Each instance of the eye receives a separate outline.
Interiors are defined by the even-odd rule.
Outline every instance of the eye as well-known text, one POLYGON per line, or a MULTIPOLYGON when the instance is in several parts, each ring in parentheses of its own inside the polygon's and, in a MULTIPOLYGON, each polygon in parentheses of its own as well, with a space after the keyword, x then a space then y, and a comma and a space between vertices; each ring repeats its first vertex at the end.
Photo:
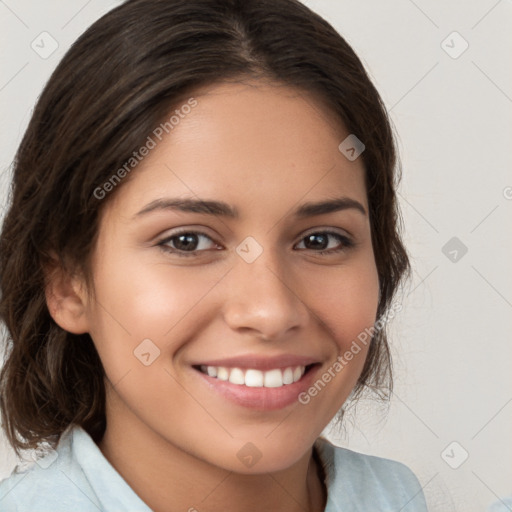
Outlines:
POLYGON ((175 233, 161 241, 157 244, 166 252, 174 253, 179 256, 195 256, 197 252, 202 252, 211 249, 218 249, 219 247, 209 236, 203 233, 195 231, 180 231, 182 232, 175 233))
POLYGON ((327 231, 311 232, 303 238, 297 247, 302 250, 306 249, 311 250, 319 254, 328 254, 337 253, 350 248, 355 245, 353 241, 347 237, 336 232, 327 231), (303 247, 299 247, 302 243, 303 247))
MULTIPOLYGON (((198 256, 198 253, 210 250, 218 250, 222 248, 217 244, 207 235, 201 232, 190 230, 184 230, 171 234, 157 244, 164 252, 175 254, 180 257, 185 257, 198 256)), ((301 250, 311 250, 320 255, 338 253, 351 248, 356 245, 351 239, 339 233, 330 231, 318 231, 307 234, 296 247, 301 250)))

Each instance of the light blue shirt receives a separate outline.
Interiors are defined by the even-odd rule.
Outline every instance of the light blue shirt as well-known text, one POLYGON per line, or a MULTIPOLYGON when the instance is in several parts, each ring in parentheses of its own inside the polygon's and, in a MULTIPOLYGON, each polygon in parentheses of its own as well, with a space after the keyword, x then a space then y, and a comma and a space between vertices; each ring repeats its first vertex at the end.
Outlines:
MULTIPOLYGON (((150 508, 145 504, 107 460, 89 435, 80 427, 75 425, 68 428, 62 435, 57 448, 22 472, 14 472, 0 483, 0 512, 151 512, 150 508)), ((427 512, 424 496, 417 478, 408 467, 401 463, 383 458, 361 454, 347 449, 337 447, 321 438, 315 443, 326 472, 327 502, 325 512, 427 512)))
POLYGON ((512 494, 511 496, 505 497, 496 502, 489 506, 489 507, 486 512, 511 512, 512 510, 512 494))

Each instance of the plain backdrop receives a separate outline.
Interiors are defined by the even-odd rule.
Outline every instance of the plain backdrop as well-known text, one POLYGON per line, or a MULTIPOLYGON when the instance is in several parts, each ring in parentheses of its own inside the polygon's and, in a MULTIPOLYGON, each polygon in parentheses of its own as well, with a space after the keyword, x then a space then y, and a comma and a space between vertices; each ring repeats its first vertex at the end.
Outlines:
MULTIPOLYGON (((413 469, 422 484, 431 511, 482 512, 493 500, 512 493, 512 338, 512 274, 510 262, 512 250, 512 44, 512 4, 510 0, 450 1, 404 0, 304 0, 307 5, 327 19, 345 37, 363 61, 391 114, 398 136, 404 175, 399 194, 405 227, 405 240, 412 259, 414 277, 399 298, 404 308, 392 323, 392 348, 395 365, 395 391, 388 410, 366 400, 347 420, 344 432, 330 431, 329 436, 335 443, 363 452, 399 460, 413 469)), ((1 70, 0 75, 0 176, 1 206, 4 211, 11 162, 41 89, 69 46, 88 26, 119 2, 100 0, 6 0, 0 1, 1 70), (46 31, 59 46, 50 56, 42 56, 32 49, 46 31)), ((7 476, 16 462, 4 439, 0 436, 0 478, 7 476)))

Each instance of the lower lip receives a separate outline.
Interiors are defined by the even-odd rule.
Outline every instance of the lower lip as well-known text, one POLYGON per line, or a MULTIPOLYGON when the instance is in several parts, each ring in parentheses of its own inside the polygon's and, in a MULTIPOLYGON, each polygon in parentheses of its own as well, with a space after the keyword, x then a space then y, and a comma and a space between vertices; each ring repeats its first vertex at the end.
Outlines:
POLYGON ((282 409, 294 403, 299 403, 298 396, 309 388, 320 366, 316 364, 307 371, 298 382, 274 388, 258 387, 250 387, 243 385, 238 385, 209 376, 195 369, 192 370, 198 374, 210 389, 220 394, 230 401, 236 404, 247 408, 265 411, 276 410, 282 409))

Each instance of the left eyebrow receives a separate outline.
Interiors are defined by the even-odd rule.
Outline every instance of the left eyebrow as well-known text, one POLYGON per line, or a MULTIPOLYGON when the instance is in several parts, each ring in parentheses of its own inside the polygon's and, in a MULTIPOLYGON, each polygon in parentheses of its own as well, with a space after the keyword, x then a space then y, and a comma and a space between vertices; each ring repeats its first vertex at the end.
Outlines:
POLYGON ((133 216, 136 218, 154 211, 169 210, 173 210, 219 216, 238 218, 239 216, 237 209, 223 202, 210 200, 203 200, 172 198, 162 198, 153 201, 145 206, 145 207, 133 216))
POLYGON ((367 214, 365 209, 361 203, 353 199, 345 197, 342 197, 331 200, 327 200, 319 202, 312 202, 301 205, 295 212, 295 217, 302 218, 330 213, 350 209, 354 209, 366 217, 367 214))
MULTIPOLYGON (((134 219, 154 211, 173 210, 234 218, 239 218, 239 211, 234 207, 226 203, 219 201, 172 198, 161 198, 151 202, 133 216, 134 219)), ((361 203, 353 199, 345 197, 336 198, 336 199, 305 203, 295 210, 294 215, 297 218, 305 218, 349 209, 353 209, 365 216, 367 215, 366 211, 361 203)))

